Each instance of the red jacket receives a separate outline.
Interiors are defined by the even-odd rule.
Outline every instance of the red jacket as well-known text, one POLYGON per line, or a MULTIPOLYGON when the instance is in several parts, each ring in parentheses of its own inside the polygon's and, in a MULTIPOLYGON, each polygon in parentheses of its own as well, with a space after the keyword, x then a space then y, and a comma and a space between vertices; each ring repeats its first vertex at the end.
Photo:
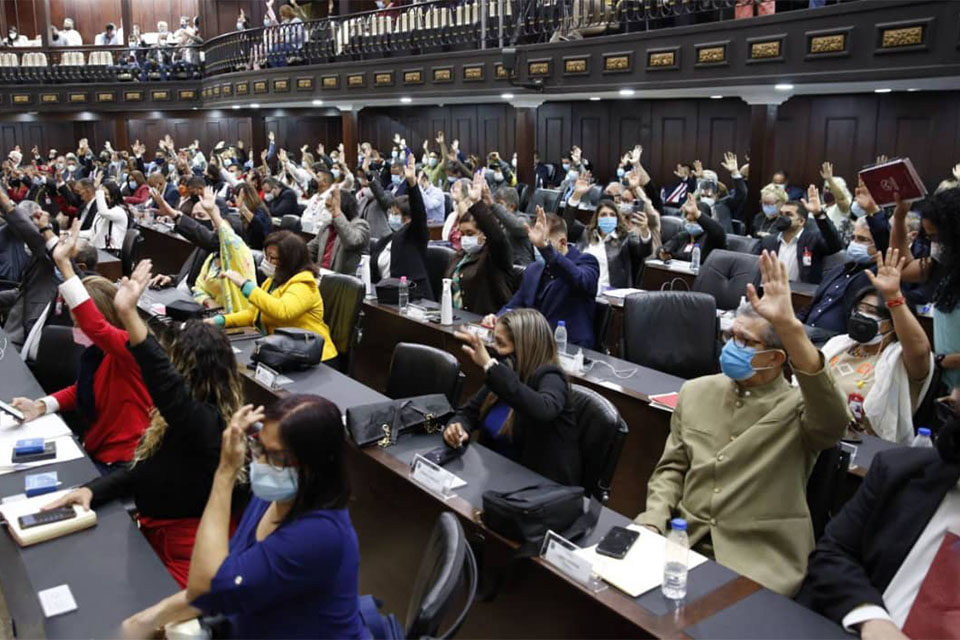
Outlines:
MULTIPOLYGON (((83 446, 92 457, 103 463, 125 462, 132 460, 135 449, 149 422, 149 414, 153 403, 142 379, 138 365, 126 346, 128 339, 127 332, 112 326, 104 318, 90 298, 72 308, 76 325, 106 354, 94 375, 94 392, 97 417, 84 436, 83 446)), ((75 384, 53 394, 62 412, 75 409, 77 389, 75 384)))
POLYGON ((124 197, 123 199, 126 204, 137 205, 145 203, 150 197, 149 190, 149 186, 146 182, 140 185, 139 185, 132 195, 124 197))

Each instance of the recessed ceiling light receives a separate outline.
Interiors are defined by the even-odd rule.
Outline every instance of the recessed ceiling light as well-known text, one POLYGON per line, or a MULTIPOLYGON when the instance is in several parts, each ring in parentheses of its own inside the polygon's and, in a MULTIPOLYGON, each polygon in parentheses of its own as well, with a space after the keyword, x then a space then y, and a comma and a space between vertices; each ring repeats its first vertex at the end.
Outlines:
POLYGON ((787 83, 779 83, 774 86, 775 89, 779 91, 790 91, 794 89, 794 85, 787 83))
POLYGON ((622 96, 631 96, 635 95, 635 90, 631 88, 624 88, 619 90, 619 94, 622 96))
POLYGON ((710 99, 721 99, 725 96, 721 95, 712 95, 711 94, 710 99))
POLYGON ((883 94, 892 92, 892 88, 878 88, 874 90, 874 93, 883 94))
POLYGON ((503 93, 501 94, 501 98, 505 100, 510 100, 514 98, 514 94, 512 93, 506 92, 508 93, 503 93))
POLYGON ((237 104, 231 106, 233 107, 230 107, 234 110, 238 110, 240 109, 240 105, 235 105, 237 104))
POLYGON ((412 98, 408 96, 404 96, 400 98, 400 102, 406 104, 408 104, 412 102, 412 98))
POLYGON ((319 106, 323 105, 323 100, 318 99, 314 99, 311 103, 315 106, 319 106))
POLYGON ((593 101, 601 101, 601 98, 598 96, 593 96, 588 100, 593 101))
POLYGON ((908 88, 907 91, 910 92, 915 92, 921 90, 918 88, 908 88))
POLYGON ((254 109, 259 109, 260 105, 257 103, 253 103, 249 106, 254 109))

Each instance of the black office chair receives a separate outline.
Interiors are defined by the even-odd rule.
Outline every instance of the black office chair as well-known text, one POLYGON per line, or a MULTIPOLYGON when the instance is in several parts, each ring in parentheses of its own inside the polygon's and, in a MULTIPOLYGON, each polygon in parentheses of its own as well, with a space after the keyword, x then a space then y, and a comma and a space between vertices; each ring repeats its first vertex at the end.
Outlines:
POLYGON ((829 521, 840 509, 843 505, 843 494, 841 488, 849 468, 850 460, 850 453, 839 446, 835 446, 821 452, 818 457, 807 483, 807 501, 814 530, 814 538, 819 539, 829 521))
POLYGON ((631 294, 625 298, 621 356, 631 362, 683 378, 691 378, 715 373, 719 354, 717 337, 718 323, 715 300, 709 294, 683 291, 664 291, 631 294))
POLYGON ((302 230, 301 220, 299 216, 288 214, 281 217, 280 229, 298 233, 302 230))
POLYGON ((606 345, 612 313, 612 309, 610 304, 606 300, 598 299, 595 306, 594 325, 594 350, 604 353, 609 353, 606 345))
POLYGON ((518 204, 519 202, 518 210, 522 211, 526 208, 524 206, 525 202, 524 199, 528 194, 529 189, 529 185, 525 183, 518 182, 515 186, 518 196, 518 204))
POLYGON ((747 283, 754 282, 759 272, 759 256, 718 249, 711 251, 696 277, 692 286, 693 291, 708 293, 714 297, 717 308, 724 310, 736 309, 739 305, 741 297, 745 296, 747 283))
POLYGON ((127 229, 120 252, 120 256, 122 271, 125 276, 129 276, 132 272, 135 265, 139 257, 140 250, 143 240, 139 229, 127 229))
POLYGON ((531 214, 536 212, 537 205, 542 206, 545 211, 556 213, 558 212, 559 203, 562 196, 562 192, 555 189, 536 189, 527 205, 526 212, 531 214))
POLYGON ((731 219, 731 223, 734 234, 745 235, 746 233, 746 225, 743 221, 735 219, 731 219))
POLYGON ((512 265, 513 281, 512 287, 514 292, 519 289, 526 269, 528 265, 521 265, 516 264, 512 265))
POLYGON ((674 216, 663 215, 660 218, 661 242, 665 245, 669 240, 682 231, 684 227, 685 219, 674 216))
POLYGON ((571 385, 571 400, 578 425, 580 429, 580 446, 583 463, 582 480, 585 491, 605 504, 609 499, 612 481, 625 440, 629 431, 627 425, 611 402, 595 391, 579 385, 571 385))
POLYGON ((324 306, 324 321, 330 329, 330 336, 338 352, 338 368, 343 372, 349 372, 353 348, 358 342, 361 315, 365 289, 363 282, 354 276, 337 273, 327 273, 322 276, 319 287, 324 306))
POLYGON ((427 276, 434 294, 434 300, 440 302, 442 295, 442 281, 445 276, 450 265, 456 257, 456 251, 449 247, 431 244, 427 246, 426 261, 427 276))
POLYGON ((582 208, 593 212, 596 209, 599 202, 602 198, 603 186, 594 183, 583 197, 581 201, 582 208))
POLYGON ((735 234, 726 234, 727 244, 727 250, 747 254, 751 254, 758 240, 754 238, 747 236, 735 234))
POLYGON ((42 329, 38 345, 36 357, 30 368, 37 380, 46 393, 53 393, 71 385, 76 382, 78 373, 80 355, 85 348, 75 343, 73 337, 73 326, 46 326, 42 329))
POLYGON ((823 273, 825 274, 832 269, 838 266, 843 265, 846 261, 846 250, 841 250, 839 251, 824 257, 823 264, 823 273))
POLYGON ((391 360, 385 393, 389 398, 397 399, 429 394, 441 393, 446 395, 452 406, 457 406, 465 377, 461 371, 459 362, 456 357, 445 351, 426 345, 400 342, 395 346, 391 360))

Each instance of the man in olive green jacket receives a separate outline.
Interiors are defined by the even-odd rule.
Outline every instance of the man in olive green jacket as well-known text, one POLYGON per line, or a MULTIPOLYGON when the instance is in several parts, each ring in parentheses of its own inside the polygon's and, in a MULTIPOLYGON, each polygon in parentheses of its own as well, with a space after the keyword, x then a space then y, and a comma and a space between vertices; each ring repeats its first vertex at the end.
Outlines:
POLYGON ((761 299, 751 284, 746 291, 750 304, 740 307, 732 328, 733 337, 725 345, 720 360, 722 374, 697 378, 686 383, 681 390, 664 451, 649 483, 646 509, 635 521, 665 533, 671 516, 686 518, 691 544, 724 565, 784 595, 792 596, 800 586, 815 541, 805 494, 808 477, 819 452, 837 444, 849 420, 847 404, 834 383, 820 351, 810 341, 793 312, 786 267, 766 251, 761 257, 764 295, 761 299), (800 386, 791 386, 784 378, 782 369, 788 357, 800 386))

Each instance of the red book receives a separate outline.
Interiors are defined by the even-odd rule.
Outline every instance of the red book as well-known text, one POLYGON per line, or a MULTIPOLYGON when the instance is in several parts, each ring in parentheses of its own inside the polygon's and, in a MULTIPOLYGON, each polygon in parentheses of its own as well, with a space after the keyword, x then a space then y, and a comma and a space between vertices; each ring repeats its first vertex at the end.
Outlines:
POLYGON ((928 192, 909 158, 897 158, 885 163, 873 166, 859 172, 859 176, 879 207, 895 204, 894 194, 899 193, 902 200, 907 201, 921 200, 928 192))
POLYGON ((649 396, 649 399, 652 404, 661 406, 670 410, 675 410, 679 396, 679 392, 674 392, 670 393, 649 396))

